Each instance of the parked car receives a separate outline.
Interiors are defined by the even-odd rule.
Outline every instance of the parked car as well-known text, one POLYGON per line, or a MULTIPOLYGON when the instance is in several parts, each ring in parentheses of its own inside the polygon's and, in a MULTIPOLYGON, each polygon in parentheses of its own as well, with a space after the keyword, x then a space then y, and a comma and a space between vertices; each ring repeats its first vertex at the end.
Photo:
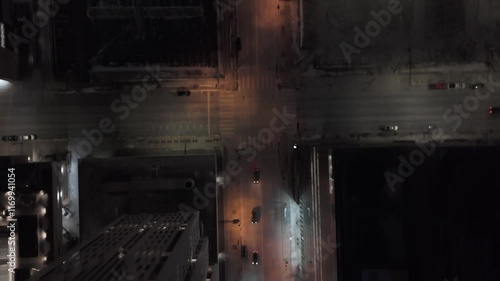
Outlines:
POLYGON ((466 87, 465 83, 449 83, 448 86, 449 89, 465 89, 466 87))
POLYGON ((178 90, 177 93, 178 96, 190 96, 191 92, 188 90, 178 90))
POLYGON ((12 136, 3 136, 2 139, 4 141, 12 141, 12 142, 20 140, 19 139, 19 137, 15 135, 10 135, 12 136))
POLYGON ((253 254, 252 264, 254 265, 258 265, 259 264, 258 259, 258 252, 256 251, 254 251, 253 254))
POLYGON ((484 88, 484 84, 480 83, 474 83, 476 84, 471 84, 470 87, 472 89, 477 89, 484 88))
POLYGON ((492 115, 496 114, 500 112, 500 107, 490 107, 489 110, 489 114, 492 115))
POLYGON ((241 51, 241 38, 239 37, 236 38, 235 46, 237 51, 241 51))
POLYGON ((383 131, 396 131, 398 130, 398 126, 392 125, 384 125, 386 126, 382 126, 380 129, 383 131))
POLYGON ((429 89, 432 90, 444 90, 448 88, 448 85, 445 83, 432 83, 434 84, 429 84, 429 89))
POLYGON ((254 210, 252 210, 251 216, 251 220, 252 224, 254 224, 258 223, 257 216, 257 212, 254 210))
POLYGON ((247 259, 247 250, 246 245, 242 245, 241 248, 241 258, 243 259, 247 259))
POLYGON ((28 134, 30 135, 22 135, 19 137, 23 140, 35 140, 37 139, 37 135, 33 134, 28 134))
POLYGON ((258 184, 260 181, 260 172, 259 168, 254 168, 253 173, 254 178, 253 182, 254 184, 258 184))

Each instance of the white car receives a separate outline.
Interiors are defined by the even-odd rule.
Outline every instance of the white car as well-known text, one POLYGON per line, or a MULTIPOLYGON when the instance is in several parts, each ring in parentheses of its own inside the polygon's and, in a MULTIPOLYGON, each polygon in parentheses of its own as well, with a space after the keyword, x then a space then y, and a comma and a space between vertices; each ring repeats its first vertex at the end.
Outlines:
POLYGON ((449 83, 448 85, 448 89, 465 89, 466 87, 465 83, 449 83))
POLYGON ((35 140, 37 139, 37 135, 31 134, 29 135, 21 135, 20 138, 22 140, 35 140))
POLYGON ((383 131, 396 131, 398 130, 398 126, 392 125, 384 125, 386 126, 382 126, 381 129, 383 131))

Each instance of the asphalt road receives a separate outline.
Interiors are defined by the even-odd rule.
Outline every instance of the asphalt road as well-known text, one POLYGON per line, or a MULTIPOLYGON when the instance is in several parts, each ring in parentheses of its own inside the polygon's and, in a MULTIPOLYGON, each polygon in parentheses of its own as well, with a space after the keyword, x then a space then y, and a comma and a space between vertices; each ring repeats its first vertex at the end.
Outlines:
MULTIPOLYGON (((242 50, 239 54, 238 91, 233 93, 211 92, 193 92, 190 97, 178 97, 166 90, 154 91, 121 121, 120 116, 125 111, 113 112, 112 105, 119 96, 98 96, 94 95, 59 97, 50 102, 22 102, 18 99, 1 99, 0 104, 0 135, 38 134, 42 139, 83 137, 82 130, 97 129, 102 118, 110 118, 121 136, 128 137, 198 135, 220 134, 227 142, 230 159, 238 159, 237 153, 232 152, 251 137, 257 137, 277 116, 276 111, 295 115, 282 130, 273 134, 273 141, 257 152, 255 160, 247 161, 243 155, 240 160, 242 171, 224 191, 225 219, 240 218, 240 225, 227 224, 225 236, 226 280, 290 280, 292 272, 301 261, 297 257, 296 238, 298 210, 284 190, 280 170, 280 159, 277 152, 278 143, 294 142, 298 121, 304 134, 347 134, 365 132, 378 133, 380 125, 398 125, 399 133, 422 132, 431 124, 451 132, 457 118, 447 121, 442 117, 446 111, 474 96, 474 90, 428 91, 425 84, 439 80, 474 83, 478 74, 460 75, 414 75, 415 81, 423 81, 420 85, 408 86, 408 75, 372 76, 348 76, 337 78, 302 77, 300 90, 276 89, 281 74, 275 68, 283 50, 278 50, 279 40, 287 40, 280 35, 283 23, 276 5, 284 6, 283 1, 260 2, 244 1, 237 7, 238 15, 237 32, 242 41, 242 50), (251 209, 261 206, 261 222, 255 226, 250 223, 251 209), (261 169, 261 184, 252 184, 252 169, 255 165, 261 169), (239 247, 243 244, 248 245, 248 261, 241 261, 239 247), (252 251, 260 252, 260 265, 251 265, 252 251), (285 203, 290 216, 285 218, 285 203), (286 267, 285 258, 291 263, 286 267)), ((500 119, 487 116, 488 106, 500 106, 500 97, 493 92, 488 99, 478 101, 477 109, 471 110, 470 116, 459 118, 464 123, 455 129, 483 131, 498 128, 500 119)), ((291 148, 280 146, 281 153, 285 153, 291 148)))
MULTIPOLYGON (((301 128, 306 131, 321 134, 325 133, 330 135, 366 132, 376 132, 381 125, 398 125, 400 133, 417 132, 424 132, 430 124, 449 132, 456 131, 474 131, 479 132, 496 129, 500 123, 500 119, 488 115, 489 107, 500 105, 500 97, 486 87, 477 93, 471 89, 428 90, 426 82, 439 79, 443 76, 431 75, 415 75, 414 79, 424 80, 424 85, 408 86, 408 75, 392 75, 390 76, 366 76, 335 78, 326 78, 308 77, 304 78, 304 86, 298 99, 301 124, 301 128), (463 107, 463 113, 456 106, 463 107), (479 100, 480 96, 489 96, 479 100)), ((473 83, 477 73, 456 78, 450 75, 449 81, 469 81, 473 83)), ((497 93, 500 89, 493 87, 497 93)))
POLYGON ((82 130, 88 130, 99 129, 100 123, 103 118, 109 118, 117 129, 104 136, 113 136, 117 133, 129 137, 153 136, 204 135, 219 133, 221 124, 227 124, 222 128, 227 133, 231 129, 232 115, 223 109, 229 101, 223 96, 217 95, 216 91, 193 91, 190 97, 179 97, 166 90, 156 90, 149 93, 146 99, 141 102, 131 102, 129 107, 126 102, 122 102, 120 96, 95 95, 58 97, 51 101, 36 104, 12 106, 11 104, 0 104, 1 135, 37 134, 41 139, 49 139, 69 137, 84 137, 82 130))

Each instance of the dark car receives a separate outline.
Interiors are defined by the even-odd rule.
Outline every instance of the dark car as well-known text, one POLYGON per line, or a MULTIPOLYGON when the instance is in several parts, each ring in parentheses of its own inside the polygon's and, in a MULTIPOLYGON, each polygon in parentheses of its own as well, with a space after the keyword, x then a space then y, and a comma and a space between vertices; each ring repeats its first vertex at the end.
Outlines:
POLYGON ((385 125, 383 126, 382 127, 381 125, 380 130, 385 131, 396 131, 400 128, 398 126, 394 125, 385 125))
POLYGON ((251 220, 252 224, 254 224, 258 223, 257 216, 257 212, 254 210, 252 210, 251 216, 251 220))
POLYGON ((253 182, 254 184, 258 184, 260 181, 260 170, 258 168, 254 168, 253 173, 254 178, 253 182))
POLYGON ((253 254, 252 264, 254 265, 258 265, 259 264, 258 259, 258 252, 256 251, 254 251, 253 254))
POLYGON ((178 90, 177 93, 178 96, 190 96, 191 92, 188 90, 178 90))
POLYGON ((3 136, 2 139, 4 141, 18 141, 19 139, 19 137, 15 135, 10 135, 12 136, 3 136))
POLYGON ((489 114, 491 115, 496 114, 500 112, 500 107, 490 107, 489 110, 489 114))
POLYGON ((241 248, 241 258, 243 259, 247 259, 247 250, 246 245, 242 245, 241 248))
POLYGON ((484 88, 484 84, 480 83, 477 83, 470 85, 470 88, 473 89, 477 89, 484 88))
POLYGON ((236 38, 235 46, 237 51, 241 51, 241 38, 239 37, 236 38))

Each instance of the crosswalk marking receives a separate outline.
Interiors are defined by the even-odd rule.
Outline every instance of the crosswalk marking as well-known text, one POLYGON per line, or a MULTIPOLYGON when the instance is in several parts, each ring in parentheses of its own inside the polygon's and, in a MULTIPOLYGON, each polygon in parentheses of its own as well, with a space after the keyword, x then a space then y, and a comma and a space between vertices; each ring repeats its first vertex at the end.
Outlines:
POLYGON ((239 140, 236 147, 240 149, 252 149, 256 151, 260 155, 265 158, 270 159, 277 159, 278 155, 278 145, 279 140, 275 138, 274 140, 269 143, 264 143, 260 141, 257 134, 253 135, 239 135, 237 139, 239 140), (255 143, 252 142, 255 140, 255 143))
POLYGON ((216 127, 218 130, 220 135, 224 136, 231 135, 235 134, 234 123, 234 94, 230 92, 221 92, 218 94, 219 102, 219 111, 218 113, 219 121, 216 127))
POLYGON ((245 90, 268 89, 275 89, 276 87, 276 78, 273 72, 268 75, 240 75, 239 78, 239 82, 238 91, 245 90))

